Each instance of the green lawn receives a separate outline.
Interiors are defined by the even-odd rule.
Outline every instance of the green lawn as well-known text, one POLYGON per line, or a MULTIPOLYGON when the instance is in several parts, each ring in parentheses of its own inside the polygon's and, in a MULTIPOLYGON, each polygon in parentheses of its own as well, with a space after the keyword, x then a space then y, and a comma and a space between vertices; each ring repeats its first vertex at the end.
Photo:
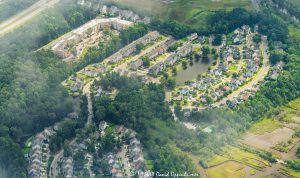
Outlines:
POLYGON ((26 140, 25 145, 26 147, 30 147, 32 142, 33 136, 30 137, 26 140))
POLYGON ((267 166, 268 165, 268 161, 266 161, 261 158, 257 155, 249 152, 244 151, 236 147, 227 147, 224 156, 226 156, 230 157, 230 158, 243 163, 249 166, 259 169, 261 169, 267 166))
POLYGON ((280 172, 284 174, 285 175, 289 176, 290 177, 300 177, 300 171, 298 171, 285 167, 284 167, 280 169, 280 172))
POLYGON ((269 132, 271 132, 277 129, 278 128, 282 127, 281 123, 278 120, 274 119, 264 119, 258 122, 253 125, 252 126, 249 130, 251 132, 255 134, 261 135, 262 134, 269 132))
POLYGON ((299 110, 300 112, 300 98, 295 100, 294 100, 290 102, 289 102, 288 106, 296 110, 299 110))
POLYGON ((147 169, 149 170, 153 170, 153 163, 154 165, 153 160, 148 160, 146 161, 147 163, 147 169))
MULTIPOLYGON (((208 160, 206 160, 208 166, 210 167, 221 164, 222 163, 229 160, 233 160, 248 166, 252 167, 252 168, 257 170, 261 170, 267 167, 269 163, 269 162, 261 158, 257 155, 256 154, 245 151, 237 147, 232 146, 228 146, 223 149, 222 154, 218 155, 216 155, 208 160)), ((225 169, 224 166, 217 166, 218 169, 225 169)), ((222 170, 213 170, 219 172, 222 170)), ((254 173, 256 171, 252 171, 254 175, 254 173)))
POLYGON ((230 72, 236 72, 238 68, 238 65, 231 64, 229 67, 230 72))
POLYGON ((227 158, 219 155, 218 155, 216 156, 212 159, 210 159, 207 163, 208 166, 210 167, 216 165, 217 165, 230 159, 227 158))
POLYGON ((77 73, 77 77, 80 78, 85 79, 89 78, 89 77, 83 74, 79 73, 77 73))
POLYGON ((238 163, 234 162, 228 162, 213 168, 208 169, 207 171, 208 177, 213 178, 241 178, 245 176, 245 171, 244 166, 238 163))

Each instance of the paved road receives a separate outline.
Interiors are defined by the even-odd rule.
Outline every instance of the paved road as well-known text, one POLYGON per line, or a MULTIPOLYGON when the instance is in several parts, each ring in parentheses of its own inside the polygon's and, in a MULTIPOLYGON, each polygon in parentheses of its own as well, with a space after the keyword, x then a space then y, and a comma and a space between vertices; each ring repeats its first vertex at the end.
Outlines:
MULTIPOLYGON (((83 95, 85 95, 87 96, 88 104, 88 111, 89 113, 88 118, 86 124, 87 126, 93 123, 93 111, 91 95, 90 88, 91 90, 91 85, 93 84, 94 80, 85 85, 83 89, 83 95)), ((58 163, 63 157, 63 149, 58 152, 58 153, 54 155, 54 158, 51 164, 50 169, 50 177, 56 178, 58 174, 58 163)), ((73 139, 70 143, 69 145, 71 145, 75 143, 76 139, 73 139)), ((94 177, 91 170, 90 171, 90 166, 89 168, 89 175, 90 173, 91 177, 94 177)), ((91 160, 88 161, 91 162, 91 160)))
POLYGON ((47 8, 52 6, 56 3, 60 1, 58 0, 40 0, 25 10, 16 15, 5 21, 0 24, 0 36, 5 35, 5 34, 10 32, 21 25, 22 25, 25 23, 33 17, 41 12, 47 8))
POLYGON ((232 93, 222 100, 214 104, 214 106, 219 106, 226 103, 227 100, 231 100, 236 96, 237 96, 241 93, 247 90, 248 89, 253 89, 253 88, 258 82, 263 81, 268 72, 270 68, 269 61, 269 57, 266 51, 267 51, 267 42, 268 41, 264 40, 261 46, 261 48, 263 51, 263 64, 261 68, 257 74, 256 73, 256 77, 249 82, 245 85, 244 85, 237 90, 232 93))
MULTIPOLYGON (((88 106, 88 118, 86 124, 87 126, 91 124, 92 124, 93 115, 93 111, 91 95, 90 91, 93 81, 90 82, 84 86, 83 90, 83 94, 87 96, 88 106)), ((50 176, 56 178, 58 174, 58 162, 62 159, 63 155, 63 149, 58 152, 58 153, 54 155, 54 158, 51 164, 50 169, 50 176)), ((69 145, 71 145, 75 143, 75 139, 73 139, 70 143, 69 145)), ((90 171, 89 169, 90 176, 91 175, 92 175, 90 171)))
POLYGON ((58 161, 60 161, 62 159, 63 155, 63 150, 60 150, 55 156, 54 154, 54 158, 50 166, 50 177, 57 177, 58 173, 58 161))
MULTIPOLYGON (((52 178, 56 178, 58 175, 58 163, 63 157, 63 149, 61 150, 56 154, 55 153, 54 158, 50 166, 50 177, 52 178)), ((76 140, 74 139, 68 144, 70 145, 74 144, 76 140)))

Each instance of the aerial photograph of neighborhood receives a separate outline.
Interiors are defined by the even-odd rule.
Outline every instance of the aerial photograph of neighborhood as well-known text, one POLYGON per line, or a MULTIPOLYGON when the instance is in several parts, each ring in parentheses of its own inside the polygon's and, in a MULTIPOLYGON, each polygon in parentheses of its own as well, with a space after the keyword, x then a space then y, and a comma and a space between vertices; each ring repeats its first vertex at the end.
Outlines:
POLYGON ((157 178, 161 177, 178 178, 300 178, 300 0, 0 0, 0 178, 157 178))

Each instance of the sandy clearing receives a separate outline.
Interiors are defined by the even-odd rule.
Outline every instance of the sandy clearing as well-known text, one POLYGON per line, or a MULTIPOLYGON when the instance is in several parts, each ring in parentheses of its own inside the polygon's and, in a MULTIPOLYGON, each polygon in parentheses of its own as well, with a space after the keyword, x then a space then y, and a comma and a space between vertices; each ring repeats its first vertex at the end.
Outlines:
POLYGON ((286 127, 294 130, 298 130, 300 126, 299 124, 295 123, 287 123, 283 125, 286 127))
POLYGON ((188 122, 182 122, 185 126, 186 128, 192 130, 196 130, 197 127, 192 123, 188 122))
POLYGON ((291 119, 296 122, 299 123, 300 123, 300 116, 293 116, 291 119))
POLYGON ((251 146, 261 149, 269 150, 278 143, 286 141, 290 139, 294 133, 294 131, 293 130, 289 128, 283 127, 284 128, 279 128, 273 131, 273 132, 262 134, 264 135, 257 135, 248 132, 244 137, 242 141, 244 143, 251 146))

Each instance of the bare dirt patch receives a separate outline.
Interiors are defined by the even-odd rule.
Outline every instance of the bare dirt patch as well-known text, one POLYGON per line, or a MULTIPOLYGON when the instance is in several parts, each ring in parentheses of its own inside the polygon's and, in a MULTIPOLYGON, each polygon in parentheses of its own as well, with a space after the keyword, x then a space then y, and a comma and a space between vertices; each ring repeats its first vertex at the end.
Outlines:
POLYGON ((300 116, 295 116, 291 118, 292 120, 298 123, 300 123, 300 116))
POLYGON ((287 123, 283 125, 286 127, 294 130, 298 130, 300 126, 299 124, 295 123, 287 123))
POLYGON ((294 133, 294 131, 293 130, 289 128, 283 127, 284 128, 279 128, 269 133, 266 133, 261 135, 257 135, 248 132, 244 137, 242 141, 244 143, 251 146, 261 149, 269 150, 278 143, 283 142, 284 142, 290 139, 294 133))
POLYGON ((294 144, 294 145, 288 153, 276 151, 276 153, 275 151, 276 155, 277 155, 283 160, 294 159, 298 159, 298 157, 296 155, 297 148, 300 146, 300 142, 298 140, 298 142, 294 144))

